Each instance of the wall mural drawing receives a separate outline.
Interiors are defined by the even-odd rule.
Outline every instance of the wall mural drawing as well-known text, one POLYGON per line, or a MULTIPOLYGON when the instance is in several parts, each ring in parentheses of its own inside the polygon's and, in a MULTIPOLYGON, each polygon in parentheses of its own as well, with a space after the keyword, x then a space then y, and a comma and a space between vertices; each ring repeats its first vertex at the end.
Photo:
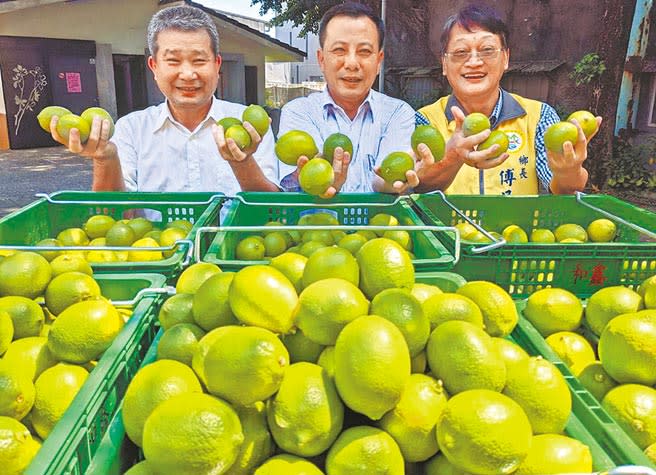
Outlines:
POLYGON ((34 108, 38 103, 41 96, 41 92, 47 85, 47 79, 40 66, 36 66, 32 69, 28 70, 23 65, 19 64, 11 70, 15 73, 12 78, 13 84, 13 88, 17 90, 15 97, 15 103, 19 107, 14 117, 15 136, 18 136, 21 122, 24 115, 27 110, 34 111, 34 108), (32 76, 32 88, 26 98, 26 88, 29 88, 29 84, 26 84, 26 79, 30 80, 28 76, 32 76))

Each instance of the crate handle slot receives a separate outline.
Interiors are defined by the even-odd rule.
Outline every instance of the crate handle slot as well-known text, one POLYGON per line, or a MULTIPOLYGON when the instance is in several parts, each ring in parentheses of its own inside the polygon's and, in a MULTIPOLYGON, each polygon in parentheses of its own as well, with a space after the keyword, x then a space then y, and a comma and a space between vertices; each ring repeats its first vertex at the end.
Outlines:
POLYGON ((586 193, 580 192, 576 192, 576 199, 578 203, 591 209, 609 218, 635 230, 652 238, 656 240, 656 233, 650 231, 613 214, 586 202, 583 198, 586 196, 586 193))
POLYGON ((279 225, 275 226, 207 226, 198 228, 195 239, 194 254, 195 262, 202 262, 200 239, 203 233, 236 232, 249 232, 280 231, 299 230, 303 231, 316 230, 376 230, 383 231, 392 230, 415 231, 448 232, 453 232, 455 235, 454 258, 453 265, 457 264, 460 258, 461 241, 459 230, 452 226, 418 225, 377 226, 365 225, 298 225, 290 226, 279 225))
POLYGON ((152 246, 146 247, 118 246, 51 246, 17 245, 0 245, 0 249, 10 250, 40 252, 43 251, 67 251, 71 250, 92 251, 145 251, 174 251, 178 246, 183 247, 187 247, 185 258, 182 265, 186 265, 192 260, 194 243, 191 239, 176 240, 171 246, 162 246, 158 247, 152 246))
POLYGON ((116 306, 120 306, 131 307, 135 306, 138 301, 142 298, 149 296, 166 295, 174 295, 176 291, 175 287, 171 286, 167 286, 162 288, 146 288, 142 289, 135 295, 133 299, 129 300, 112 300, 111 303, 116 306))
POLYGON ((87 200, 82 201, 76 200, 60 200, 54 199, 47 193, 36 193, 35 197, 44 199, 50 203, 55 204, 83 204, 87 205, 91 204, 106 205, 170 205, 174 204, 178 206, 185 206, 210 204, 212 202, 216 199, 224 199, 224 195, 213 195, 206 201, 193 201, 189 202, 175 201, 128 201, 107 201, 99 200, 95 201, 87 200))
POLYGON ((398 196, 392 203, 359 203, 355 202, 343 203, 336 202, 318 203, 309 203, 305 202, 301 203, 285 202, 278 203, 276 202, 266 202, 250 201, 239 195, 233 196, 224 196, 226 200, 232 199, 237 200, 246 205, 263 205, 273 207, 305 207, 322 208, 345 207, 345 206, 352 207, 362 206, 363 207, 389 207, 399 203, 399 202, 407 202, 407 196, 398 196))
POLYGON ((486 230, 473 221, 445 197, 447 196, 440 190, 435 190, 431 192, 425 193, 425 195, 439 195, 443 201, 448 206, 458 215, 467 222, 472 225, 485 236, 492 241, 492 243, 477 247, 472 247, 469 251, 475 254, 482 254, 505 246, 508 242, 503 238, 497 239, 486 230))

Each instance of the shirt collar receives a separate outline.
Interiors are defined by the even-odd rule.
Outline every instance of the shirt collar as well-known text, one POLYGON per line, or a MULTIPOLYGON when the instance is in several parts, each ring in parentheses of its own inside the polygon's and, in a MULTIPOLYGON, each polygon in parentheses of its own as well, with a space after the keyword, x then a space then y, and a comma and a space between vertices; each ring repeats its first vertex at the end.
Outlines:
MULTIPOLYGON (((338 109, 344 112, 341 106, 337 105, 330 94, 327 85, 322 92, 321 102, 324 112, 324 118, 325 120, 332 109, 338 109)), ((363 109, 368 110, 374 117, 374 113, 376 101, 375 91, 371 89, 361 105, 359 107, 356 116, 357 117, 363 109)))
MULTIPOLYGON (((175 124, 179 124, 172 115, 168 106, 168 99, 166 99, 164 103, 161 104, 159 115, 153 126, 153 133, 159 130, 163 127, 167 120, 175 124)), ((216 98, 212 95, 212 104, 207 115, 200 124, 202 124, 211 119, 216 122, 218 116, 219 118, 223 117, 220 111, 220 104, 216 98)))
MULTIPOLYGON (((491 117, 492 128, 495 128, 497 124, 509 120, 526 115, 526 111, 511 94, 501 88, 500 90, 499 98, 493 109, 491 117)), ((445 113, 446 118, 450 122, 454 120, 453 114, 451 112, 451 106, 457 106, 462 109, 463 109, 461 105, 453 94, 448 97, 445 113)))

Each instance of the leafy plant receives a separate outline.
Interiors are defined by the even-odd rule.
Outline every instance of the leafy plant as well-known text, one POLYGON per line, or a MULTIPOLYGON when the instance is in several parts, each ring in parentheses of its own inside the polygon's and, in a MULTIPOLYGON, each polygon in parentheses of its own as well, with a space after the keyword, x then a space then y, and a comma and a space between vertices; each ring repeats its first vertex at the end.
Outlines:
POLYGON ((602 90, 600 79, 603 74, 606 70, 606 66, 604 61, 597 53, 588 53, 581 58, 574 66, 574 70, 569 75, 575 82, 576 86, 589 85, 594 82, 592 86, 592 96, 595 101, 591 104, 593 112, 597 110, 602 90))
POLYGON ((594 80, 599 79, 606 70, 605 62, 595 53, 588 53, 581 58, 574 66, 574 70, 570 74, 570 78, 574 80, 577 86, 589 84, 594 80))
POLYGON ((656 137, 651 137, 644 143, 636 145, 616 136, 613 145, 613 158, 603 165, 608 178, 606 183, 609 187, 617 189, 627 189, 656 190, 656 137))

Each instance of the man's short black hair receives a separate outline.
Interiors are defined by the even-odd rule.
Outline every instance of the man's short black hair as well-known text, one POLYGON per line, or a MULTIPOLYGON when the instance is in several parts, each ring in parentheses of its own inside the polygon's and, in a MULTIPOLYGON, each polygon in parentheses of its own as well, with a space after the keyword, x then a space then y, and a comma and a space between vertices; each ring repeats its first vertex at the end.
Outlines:
POLYGON ((378 44, 379 49, 383 49, 384 37, 384 24, 381 18, 374 12, 372 8, 365 4, 350 2, 336 5, 329 9, 322 17, 319 28, 319 36, 320 46, 323 48, 326 35, 326 29, 329 22, 336 16, 346 16, 354 18, 365 17, 369 18, 375 25, 377 30, 379 39, 378 44))
POLYGON ((501 40, 502 47, 506 50, 509 33, 508 28, 495 9, 485 5, 478 4, 472 4, 462 8, 459 12, 449 17, 445 23, 440 39, 442 50, 445 54, 451 31, 457 25, 470 32, 477 27, 483 30, 488 31, 499 36, 501 40))

